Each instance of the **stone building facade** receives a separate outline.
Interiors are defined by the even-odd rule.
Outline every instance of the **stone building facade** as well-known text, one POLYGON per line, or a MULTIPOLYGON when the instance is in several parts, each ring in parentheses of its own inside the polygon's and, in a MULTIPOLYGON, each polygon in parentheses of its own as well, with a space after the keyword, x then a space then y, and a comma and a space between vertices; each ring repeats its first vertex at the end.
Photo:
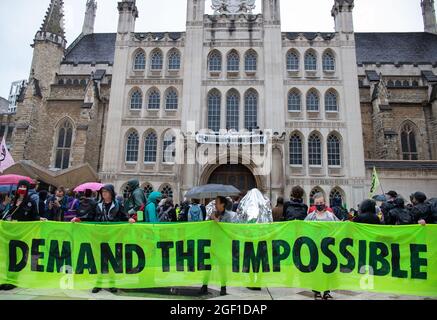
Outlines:
POLYGON ((77 164, 88 163, 99 173, 102 181, 112 183, 122 193, 129 178, 138 178, 147 192, 159 190, 181 202, 185 192, 193 186, 213 182, 233 184, 244 191, 257 186, 274 200, 281 195, 289 196, 292 186, 299 185, 305 189, 307 199, 316 192, 324 192, 328 198, 339 194, 347 204, 356 204, 368 195, 370 171, 375 167, 379 170, 384 187, 398 190, 407 197, 413 186, 437 196, 437 110, 436 93, 437 41, 433 0, 422 0, 425 33, 355 34, 353 26, 353 0, 333 0, 334 33, 281 32, 280 0, 262 0, 261 14, 253 14, 251 1, 214 1, 215 14, 205 14, 207 0, 187 0, 186 31, 169 33, 137 32, 134 26, 138 13, 135 0, 125 0, 118 3, 119 17, 117 34, 94 33, 97 4, 92 0, 87 0, 82 34, 67 49, 63 28, 63 0, 52 0, 42 27, 36 34, 29 84, 19 105, 14 136, 13 155, 15 159, 30 159, 52 170, 61 170, 77 164), (270 162, 262 163, 255 155, 261 151, 270 162), (405 185, 405 180, 412 180, 414 184, 405 185))

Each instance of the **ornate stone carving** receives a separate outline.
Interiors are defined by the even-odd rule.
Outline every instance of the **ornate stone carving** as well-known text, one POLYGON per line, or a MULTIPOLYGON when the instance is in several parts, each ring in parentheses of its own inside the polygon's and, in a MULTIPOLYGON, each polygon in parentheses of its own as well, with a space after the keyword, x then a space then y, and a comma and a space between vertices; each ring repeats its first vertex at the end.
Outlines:
POLYGON ((212 0, 212 8, 215 12, 215 14, 232 14, 247 13, 251 13, 255 8, 255 0, 212 0))

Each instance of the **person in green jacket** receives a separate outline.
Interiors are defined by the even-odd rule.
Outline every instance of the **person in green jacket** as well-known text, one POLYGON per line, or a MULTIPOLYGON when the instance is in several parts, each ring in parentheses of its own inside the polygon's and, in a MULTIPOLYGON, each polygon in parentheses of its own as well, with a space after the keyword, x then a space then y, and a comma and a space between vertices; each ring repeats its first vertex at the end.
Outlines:
POLYGON ((136 179, 131 179, 133 180, 129 180, 127 185, 128 187, 129 193, 129 197, 126 203, 126 207, 129 215, 131 217, 135 215, 142 207, 146 205, 146 198, 144 192, 140 187, 140 182, 136 179))
POLYGON ((158 212, 158 205, 162 198, 162 194, 159 192, 152 192, 149 196, 147 203, 147 205, 145 210, 145 214, 146 222, 153 223, 159 223, 158 212))

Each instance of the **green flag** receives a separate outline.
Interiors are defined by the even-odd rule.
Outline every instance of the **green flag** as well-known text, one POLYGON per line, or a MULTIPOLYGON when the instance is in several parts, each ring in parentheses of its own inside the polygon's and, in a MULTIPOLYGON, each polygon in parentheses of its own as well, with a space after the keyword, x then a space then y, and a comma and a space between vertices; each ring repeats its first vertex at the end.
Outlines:
POLYGON ((374 166, 372 177, 371 189, 370 190, 369 198, 371 198, 375 195, 376 191, 380 185, 380 183, 378 175, 375 167, 374 166))

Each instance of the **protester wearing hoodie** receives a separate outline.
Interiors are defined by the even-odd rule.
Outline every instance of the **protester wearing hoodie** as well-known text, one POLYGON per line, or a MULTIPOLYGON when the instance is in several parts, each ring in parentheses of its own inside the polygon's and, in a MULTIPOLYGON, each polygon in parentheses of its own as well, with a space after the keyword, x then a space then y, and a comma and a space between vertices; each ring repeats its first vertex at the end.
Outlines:
POLYGON ((3 220, 13 221, 26 222, 34 221, 47 220, 40 217, 38 213, 38 204, 34 202, 29 195, 30 185, 28 181, 22 180, 24 181, 19 181, 17 190, 13 201, 8 211, 4 213, 3 220))
MULTIPOLYGON (((116 199, 116 195, 115 190, 113 185, 107 184, 100 190, 101 200, 96 207, 96 212, 94 220, 97 222, 104 222, 108 223, 115 222, 128 221, 133 224, 136 221, 132 219, 129 219, 127 215, 116 199)), ((101 291, 103 289, 95 287, 91 292, 95 294, 101 291)), ((118 290, 115 288, 111 288, 108 290, 112 293, 116 293, 118 290)))
POLYGON ((290 200, 284 204, 283 210, 284 220, 286 221, 303 220, 307 217, 308 211, 308 206, 303 202, 303 198, 304 192, 303 188, 297 186, 293 187, 290 200))
POLYGON ((392 222, 389 214, 390 210, 394 209, 395 207, 394 201, 397 199, 398 195, 396 191, 390 191, 385 195, 386 197, 386 201, 382 204, 380 208, 384 218, 384 223, 388 225, 392 225, 393 224, 392 222))
POLYGON ((378 225, 382 223, 377 215, 376 202, 373 200, 367 199, 369 200, 364 200, 360 205, 360 210, 358 214, 358 215, 353 218, 353 222, 357 223, 366 224, 371 224, 378 225))
POLYGON ((394 208, 390 210, 388 215, 389 217, 390 225, 407 225, 414 224, 414 220, 413 216, 409 210, 405 208, 405 200, 400 197, 399 197, 394 200, 393 205, 394 203, 394 208))
POLYGON ((129 180, 127 185, 128 187, 129 195, 128 199, 126 203, 126 208, 127 212, 129 215, 131 217, 137 214, 137 212, 144 208, 146 206, 147 200, 144 191, 140 188, 140 184, 139 180, 135 179, 131 179, 133 180, 129 180))
POLYGON ((331 207, 336 217, 341 221, 346 221, 348 218, 348 211, 343 207, 342 198, 338 196, 337 196, 332 199, 331 207))
MULTIPOLYGON (((115 189, 113 185, 108 184, 103 187, 100 191, 101 197, 101 201, 97 204, 96 209, 95 222, 116 222, 129 221, 129 217, 124 212, 123 208, 116 199, 115 189)), ((134 222, 133 218, 130 222, 134 222)))
POLYGON ((427 198, 425 194, 422 192, 415 192, 411 197, 412 207, 410 210, 412 216, 414 221, 414 223, 418 223, 423 225, 433 223, 431 207, 428 202, 427 204, 426 202, 427 198))
POLYGON ((162 198, 162 194, 159 192, 152 192, 149 196, 147 203, 147 205, 145 211, 145 222, 152 223, 159 223, 158 214, 158 205, 162 198))

